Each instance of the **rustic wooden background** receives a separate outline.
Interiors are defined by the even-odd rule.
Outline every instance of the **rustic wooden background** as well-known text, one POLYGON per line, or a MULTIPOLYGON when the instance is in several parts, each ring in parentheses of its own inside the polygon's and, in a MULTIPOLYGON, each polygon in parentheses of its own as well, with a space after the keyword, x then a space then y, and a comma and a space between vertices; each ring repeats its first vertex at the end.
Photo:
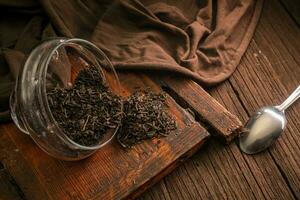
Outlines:
MULTIPOLYGON (((226 146, 214 139, 207 142, 206 146, 166 177, 139 197, 142 199, 264 199, 300 199, 300 102, 297 102, 287 113, 288 125, 284 135, 267 151, 254 156, 249 156, 241 153, 236 143, 226 146)), ((211 95, 215 98, 230 111, 240 117, 243 122, 258 108, 265 105, 278 104, 300 83, 300 5, 300 0, 266 0, 261 18, 254 37, 237 70, 229 80, 209 91, 211 95)), ((12 177, 0 163, 0 199, 25 199, 24 195, 12 177)))
MULTIPOLYGON (((215 140, 211 140, 197 153, 190 159, 142 195, 140 199, 233 199, 300 199, 300 100, 287 112, 288 125, 284 135, 266 152, 253 156, 242 154, 236 143, 224 146, 215 140)), ((266 0, 264 6, 262 15, 254 37, 237 70, 228 81, 209 91, 211 95, 215 98, 230 111, 240 117, 243 122, 258 108, 265 105, 279 104, 284 98, 300 84, 300 0, 266 0)))

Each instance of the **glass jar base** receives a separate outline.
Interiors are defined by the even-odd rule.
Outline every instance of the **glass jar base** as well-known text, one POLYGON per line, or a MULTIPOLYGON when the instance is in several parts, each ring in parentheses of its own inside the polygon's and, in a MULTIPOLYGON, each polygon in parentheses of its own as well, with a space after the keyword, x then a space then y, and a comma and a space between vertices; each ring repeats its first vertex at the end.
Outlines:
POLYGON ((13 121, 20 131, 28 135, 29 135, 29 132, 28 131, 24 125, 24 124, 21 120, 21 118, 17 116, 17 110, 19 109, 15 108, 19 105, 18 104, 15 97, 15 92, 14 90, 11 94, 10 99, 10 112, 11 110, 10 114, 13 121))

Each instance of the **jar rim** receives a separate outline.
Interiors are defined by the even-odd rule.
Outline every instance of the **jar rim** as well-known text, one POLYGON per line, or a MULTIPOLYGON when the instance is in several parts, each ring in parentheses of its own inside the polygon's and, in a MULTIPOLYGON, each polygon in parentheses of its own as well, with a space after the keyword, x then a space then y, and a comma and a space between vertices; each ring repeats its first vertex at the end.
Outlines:
MULTIPOLYGON (((94 50, 102 56, 105 60, 109 67, 112 71, 117 83, 117 87, 120 89, 121 87, 119 79, 117 74, 113 66, 113 65, 109 59, 101 49, 100 49, 94 44, 86 40, 78 38, 57 38, 55 39, 61 40, 59 44, 53 48, 47 56, 44 69, 42 70, 41 71, 40 77, 42 81, 41 88, 41 97, 43 98, 41 101, 45 108, 47 113, 50 120, 56 127, 55 127, 59 132, 54 131, 56 132, 55 133, 59 138, 68 143, 68 144, 71 148, 85 150, 95 150, 100 148, 104 146, 112 140, 116 134, 120 126, 120 125, 116 128, 110 138, 106 141, 100 144, 96 145, 86 146, 78 143, 69 138, 60 127, 52 114, 47 97, 46 80, 46 76, 49 65, 50 62, 52 57, 58 49, 62 47, 71 43, 77 45, 79 45, 89 51, 91 51, 89 49, 81 45, 82 44, 86 45, 94 50)), ((101 67, 97 61, 97 68, 102 71, 101 67)), ((121 111, 123 111, 123 102, 121 102, 121 111)), ((98 59, 95 55, 95 58, 98 62, 98 59)))

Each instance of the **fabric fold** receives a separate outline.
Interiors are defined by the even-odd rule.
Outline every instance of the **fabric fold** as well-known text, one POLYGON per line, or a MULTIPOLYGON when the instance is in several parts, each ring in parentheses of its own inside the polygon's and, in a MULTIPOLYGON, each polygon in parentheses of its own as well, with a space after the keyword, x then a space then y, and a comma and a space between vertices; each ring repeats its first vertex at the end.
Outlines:
POLYGON ((0 102, 7 102, 0 106, 0 112, 7 112, 8 106, 7 98, 12 89, 7 90, 7 84, 13 83, 17 65, 22 66, 19 62, 20 55, 27 56, 32 48, 43 40, 54 36, 77 37, 92 41, 105 52, 117 70, 140 70, 170 72, 191 78, 203 86, 212 86, 225 80, 234 72, 252 37, 262 9, 263 0, 205 0, 201 1, 195 0, 187 0, 183 1, 171 0, 118 0, 114 1, 108 0, 73 1, 63 0, 42 0, 38 3, 28 0, 20 2, 16 0, 0 0, 0 17, 0 43, 1 47, 0 56, 0 102))

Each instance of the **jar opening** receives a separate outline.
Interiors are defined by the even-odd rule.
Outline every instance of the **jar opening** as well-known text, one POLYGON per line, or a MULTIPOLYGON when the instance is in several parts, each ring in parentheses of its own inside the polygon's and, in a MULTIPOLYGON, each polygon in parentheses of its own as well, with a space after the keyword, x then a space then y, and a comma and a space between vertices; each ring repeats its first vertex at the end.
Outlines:
MULTIPOLYGON (((94 110, 104 111, 99 104, 103 103, 102 108, 106 102, 100 100, 101 90, 106 87, 114 95, 120 94, 121 90, 120 84, 116 73, 112 65, 109 60, 102 51, 93 44, 87 41, 79 39, 64 39, 56 47, 52 49, 44 63, 45 66, 40 75, 43 82, 40 89, 40 100, 47 114, 48 120, 55 125, 51 128, 55 134, 72 148, 76 149, 93 150, 100 148, 109 142, 115 135, 120 125, 112 122, 108 125, 105 121, 102 128, 97 120, 103 120, 106 118, 98 116, 108 115, 105 112, 96 114, 94 110), (83 134, 82 138, 76 137, 76 133, 83 134), (97 129, 94 128, 96 123, 97 129), (90 100, 92 103, 86 102, 90 100)), ((119 105, 115 104, 119 112, 123 113, 123 105, 121 100, 119 105)), ((105 95, 110 94, 108 91, 105 95)))

